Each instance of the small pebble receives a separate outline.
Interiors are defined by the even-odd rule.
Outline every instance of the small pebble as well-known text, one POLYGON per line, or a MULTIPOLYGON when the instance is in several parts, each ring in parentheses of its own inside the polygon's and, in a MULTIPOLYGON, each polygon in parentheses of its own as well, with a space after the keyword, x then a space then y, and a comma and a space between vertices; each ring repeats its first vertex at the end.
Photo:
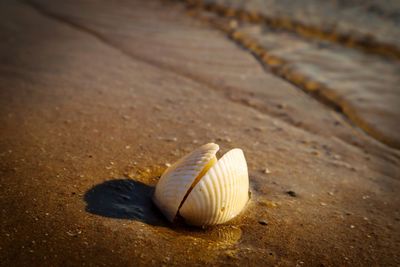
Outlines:
POLYGON ((296 192, 295 192, 291 190, 290 190, 286 192, 289 196, 293 197, 297 197, 297 196, 296 192))
POLYGON ((282 103, 278 103, 277 106, 277 108, 282 109, 286 108, 286 105, 282 103))
POLYGON ((267 168, 266 168, 262 171, 266 174, 270 174, 272 172, 267 168))
POLYGON ((261 220, 259 220, 258 223, 262 225, 268 225, 268 221, 263 219, 261 220))
POLYGON ((350 228, 353 229, 356 227, 354 225, 350 225, 350 228))

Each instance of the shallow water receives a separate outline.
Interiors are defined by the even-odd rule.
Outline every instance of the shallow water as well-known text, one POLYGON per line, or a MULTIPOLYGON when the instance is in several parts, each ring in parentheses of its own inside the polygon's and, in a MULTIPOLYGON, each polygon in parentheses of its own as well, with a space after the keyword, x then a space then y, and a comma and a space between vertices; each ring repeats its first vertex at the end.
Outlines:
POLYGON ((316 91, 326 99, 339 107, 346 116, 356 125, 378 140, 390 146, 399 147, 399 130, 398 117, 400 113, 400 63, 393 59, 386 59, 382 57, 338 45, 325 42, 309 42, 291 33, 277 32, 258 26, 244 26, 238 28, 238 32, 243 33, 254 40, 267 51, 268 55, 282 59, 285 63, 281 66, 283 74, 290 81, 297 83, 316 83, 315 87, 306 85, 304 89, 312 93, 316 91))
POLYGON ((320 100, 339 110, 356 125, 381 142, 396 148, 400 147, 398 118, 400 113, 399 61, 400 57, 399 29, 400 7, 398 3, 392 2, 369 1, 365 2, 352 1, 348 2, 326 1, 322 3, 314 1, 218 1, 210 0, 203 3, 210 5, 203 9, 219 15, 213 19, 215 23, 226 18, 231 20, 230 24, 235 27, 227 30, 238 44, 245 47, 280 76, 310 93, 320 100))
MULTIPOLYGON (((247 11, 260 14, 277 22, 275 26, 279 28, 295 30, 294 26, 304 25, 315 33, 298 32, 308 36, 313 36, 322 38, 328 32, 331 39, 341 43, 340 37, 348 36, 344 39, 357 40, 362 40, 364 44, 372 41, 376 44, 387 45, 398 51, 400 47, 400 33, 398 29, 400 22, 400 3, 397 1, 387 1, 373 0, 361 1, 357 0, 343 1, 331 1, 303 0, 299 1, 293 0, 278 1, 274 0, 205 0, 200 2, 219 5, 222 9, 227 8, 247 11)), ((347 45, 354 45, 349 42, 347 45)))

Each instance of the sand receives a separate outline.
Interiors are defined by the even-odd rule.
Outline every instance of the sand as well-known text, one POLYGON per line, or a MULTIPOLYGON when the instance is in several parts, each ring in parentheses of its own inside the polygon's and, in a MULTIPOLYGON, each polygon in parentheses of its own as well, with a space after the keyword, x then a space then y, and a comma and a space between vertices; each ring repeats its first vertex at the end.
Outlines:
POLYGON ((161 266, 203 265, 262 266, 274 265, 283 266, 336 266, 399 265, 400 222, 399 205, 399 151, 375 138, 353 123, 348 117, 269 70, 249 52, 227 37, 225 33, 193 15, 182 3, 159 1, 43 1, 21 2, 6 0, 0 4, 0 113, 0 220, 0 263, 4 266, 161 266), (219 156, 233 147, 242 147, 248 162, 252 199, 242 214, 227 224, 203 229, 168 223, 150 200, 154 187, 166 166, 200 145, 214 141, 222 147, 219 156))

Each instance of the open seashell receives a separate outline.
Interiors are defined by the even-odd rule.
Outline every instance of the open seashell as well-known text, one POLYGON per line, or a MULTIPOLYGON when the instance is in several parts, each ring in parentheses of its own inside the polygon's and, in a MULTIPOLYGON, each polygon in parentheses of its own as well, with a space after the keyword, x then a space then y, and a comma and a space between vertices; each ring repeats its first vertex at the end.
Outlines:
POLYGON ((242 150, 237 148, 229 151, 219 160, 215 156, 220 147, 216 144, 210 143, 204 145, 182 158, 166 170, 161 177, 156 187, 153 200, 169 221, 173 221, 179 213, 187 223, 199 226, 221 224, 230 220, 240 213, 248 201, 249 197, 249 181, 246 161, 242 150))

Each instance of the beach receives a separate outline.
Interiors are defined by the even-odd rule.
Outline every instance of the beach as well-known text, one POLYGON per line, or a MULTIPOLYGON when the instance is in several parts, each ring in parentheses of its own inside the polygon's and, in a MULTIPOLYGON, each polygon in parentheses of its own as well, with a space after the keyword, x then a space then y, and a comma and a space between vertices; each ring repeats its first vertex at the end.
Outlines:
POLYGON ((300 8, 283 8, 284 4, 254 1, 245 5, 240 1, 106 1, 53 1, 45 0, 15 1, 7 0, 0 3, 0 204, 0 266, 7 266, 390 266, 400 266, 400 185, 399 92, 400 76, 397 7, 368 2, 380 15, 372 15, 359 6, 331 8, 306 1, 315 19, 310 21, 300 8), (154 187, 168 166, 198 147, 212 141, 221 147, 218 157, 235 147, 243 149, 248 164, 251 198, 244 211, 237 217, 223 225, 201 228, 169 223, 152 202, 154 187), (346 42, 330 39, 335 36, 349 36, 346 42), (311 28, 319 28, 324 34, 309 34, 311 28), (336 20, 344 23, 332 30, 336 20), (365 36, 372 36, 369 41, 361 42, 365 36), (374 27, 362 23, 369 20, 374 27))

